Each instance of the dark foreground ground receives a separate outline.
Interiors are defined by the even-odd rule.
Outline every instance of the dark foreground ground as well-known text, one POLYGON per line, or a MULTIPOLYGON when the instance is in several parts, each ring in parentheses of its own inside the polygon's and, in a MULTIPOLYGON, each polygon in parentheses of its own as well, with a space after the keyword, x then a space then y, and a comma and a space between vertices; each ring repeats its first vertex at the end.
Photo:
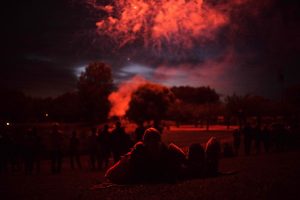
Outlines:
POLYGON ((65 170, 61 175, 52 175, 45 170, 38 175, 27 176, 21 173, 2 175, 0 177, 0 199, 118 199, 182 199, 280 199, 300 199, 300 150, 294 150, 288 152, 246 156, 241 155, 241 157, 221 159, 221 170, 225 171, 230 170, 238 170, 238 174, 219 177, 184 181, 174 184, 141 185, 125 186, 116 186, 92 189, 93 186, 98 185, 104 181, 103 176, 103 172, 91 172, 86 170, 78 171, 65 170))

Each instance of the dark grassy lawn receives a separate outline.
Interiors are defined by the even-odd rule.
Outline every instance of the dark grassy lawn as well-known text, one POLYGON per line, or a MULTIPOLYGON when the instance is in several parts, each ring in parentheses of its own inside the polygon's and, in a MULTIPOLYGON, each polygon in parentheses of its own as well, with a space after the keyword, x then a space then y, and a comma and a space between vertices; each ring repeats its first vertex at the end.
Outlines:
POLYGON ((228 159, 222 159, 221 164, 221 170, 239 170, 238 174, 213 178, 190 180, 172 184, 141 185, 125 186, 116 186, 100 189, 91 189, 92 185, 99 184, 103 181, 103 172, 75 171, 65 171, 60 175, 55 175, 45 172, 39 175, 28 176, 21 174, 14 174, 2 175, 0 181, 1 199, 117 199, 217 199, 300 199, 299 191, 300 179, 299 173, 300 165, 300 151, 292 151, 294 152, 274 153, 248 157, 244 156, 228 159))

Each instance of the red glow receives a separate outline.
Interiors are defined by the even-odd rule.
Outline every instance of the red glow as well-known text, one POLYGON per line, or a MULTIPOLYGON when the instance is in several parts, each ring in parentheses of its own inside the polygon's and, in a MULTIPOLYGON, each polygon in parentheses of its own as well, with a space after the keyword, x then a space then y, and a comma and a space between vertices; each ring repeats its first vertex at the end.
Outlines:
POLYGON ((225 13, 214 7, 206 5, 203 0, 120 0, 116 0, 113 6, 98 7, 98 9, 104 10, 108 13, 108 17, 96 23, 100 34, 106 34, 112 37, 122 46, 141 38, 143 40, 145 47, 151 47, 157 50, 161 49, 163 44, 166 43, 179 48, 191 48, 193 45, 195 40, 213 39, 217 29, 228 23, 228 18, 225 13))
POLYGON ((109 117, 116 116, 121 117, 125 115, 127 110, 128 110, 130 101, 131 101, 131 94, 141 85, 146 83, 147 82, 143 77, 139 76, 134 76, 133 78, 121 84, 116 92, 112 92, 109 96, 108 98, 112 106, 110 111, 109 113, 109 117))

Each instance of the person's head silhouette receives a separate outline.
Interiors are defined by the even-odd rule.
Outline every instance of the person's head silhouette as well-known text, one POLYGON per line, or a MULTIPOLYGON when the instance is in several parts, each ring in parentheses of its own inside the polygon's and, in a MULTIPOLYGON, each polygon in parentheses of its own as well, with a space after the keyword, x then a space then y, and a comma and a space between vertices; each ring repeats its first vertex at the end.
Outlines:
POLYGON ((143 138, 143 142, 146 148, 146 150, 149 156, 154 157, 152 158, 159 156, 161 148, 161 144, 162 144, 161 140, 161 136, 158 130, 154 128, 148 128, 144 133, 143 138))

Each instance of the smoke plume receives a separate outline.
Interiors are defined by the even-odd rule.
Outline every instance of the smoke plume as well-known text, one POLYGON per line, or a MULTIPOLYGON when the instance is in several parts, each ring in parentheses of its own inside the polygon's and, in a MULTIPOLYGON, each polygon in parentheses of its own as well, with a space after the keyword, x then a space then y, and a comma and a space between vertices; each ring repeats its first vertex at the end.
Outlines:
POLYGON ((110 94, 108 98, 111 104, 111 109, 109 113, 109 117, 116 116, 121 117, 125 115, 127 110, 128 110, 130 101, 131 101, 131 96, 134 91, 138 89, 139 86, 144 84, 148 82, 142 77, 140 76, 134 76, 134 77, 127 81, 119 85, 119 87, 117 91, 110 94))

